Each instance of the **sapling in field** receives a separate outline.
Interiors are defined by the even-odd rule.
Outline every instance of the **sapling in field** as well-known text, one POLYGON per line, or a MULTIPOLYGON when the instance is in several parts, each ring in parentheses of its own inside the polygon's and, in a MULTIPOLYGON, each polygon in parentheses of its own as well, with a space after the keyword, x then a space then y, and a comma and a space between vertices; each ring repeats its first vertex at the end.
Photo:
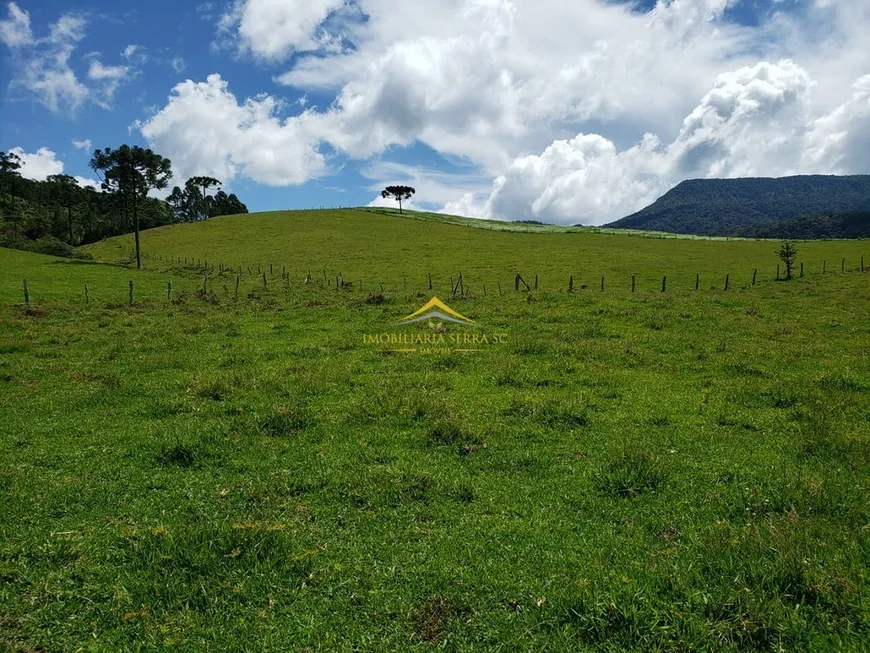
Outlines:
POLYGON ((779 257, 786 267, 786 279, 792 279, 792 269, 795 264, 796 258, 798 251, 794 244, 788 241, 784 241, 777 253, 779 257))

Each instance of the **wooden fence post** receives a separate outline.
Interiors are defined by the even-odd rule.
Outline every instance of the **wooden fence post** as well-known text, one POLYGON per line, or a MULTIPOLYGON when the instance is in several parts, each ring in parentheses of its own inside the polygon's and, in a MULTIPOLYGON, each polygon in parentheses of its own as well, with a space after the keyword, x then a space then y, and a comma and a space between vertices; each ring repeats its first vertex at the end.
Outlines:
POLYGON ((730 274, 726 274, 724 290, 727 291, 728 291, 729 287, 729 280, 730 274))
POLYGON ((30 303, 28 284, 26 278, 23 282, 23 286, 25 305, 29 307, 30 303))
POLYGON ((134 300, 134 283, 131 279, 129 282, 129 304, 133 306, 134 300))
POLYGON ((696 273, 695 291, 698 291, 699 289, 699 273, 696 273))
POLYGON ((86 304, 89 304, 89 290, 87 282, 86 284, 85 282, 84 287, 84 288, 86 304))
POLYGON ((534 289, 537 290, 538 290, 538 275, 536 274, 535 276, 534 289))
POLYGON ((432 279, 431 272, 429 272, 428 275, 429 286, 429 290, 432 290, 433 286, 432 285, 432 279))
POLYGON ((529 285, 525 280, 519 273, 517 276, 519 282, 521 282, 525 287, 527 292, 531 291, 531 287, 529 285))
POLYGON ((605 278, 606 277, 602 276, 601 281, 601 292, 604 292, 605 288, 605 278))
POLYGON ((776 276, 776 280, 779 280, 780 278, 780 266, 781 265, 777 264, 776 276))
POLYGON ((636 283, 635 275, 632 275, 631 280, 631 292, 634 293, 635 291, 635 281, 636 283))
POLYGON ((822 273, 825 274, 826 272, 826 260, 824 260, 823 263, 823 269, 822 273))
POLYGON ((662 287, 661 292, 666 292, 666 276, 664 276, 662 282, 662 287))
POLYGON ((845 270, 845 258, 843 258, 841 262, 841 272, 844 272, 845 270))
POLYGON ((573 291, 574 283, 573 275, 569 277, 569 292, 572 291, 573 291))
POLYGON ((274 264, 270 263, 269 268, 269 274, 272 275, 273 273, 273 265, 274 264))
POLYGON ((497 282, 498 289, 499 291, 499 295, 502 296, 503 296, 504 293, 501 288, 500 283, 501 282, 497 282))
POLYGON ((804 274, 804 264, 805 263, 801 262, 800 267, 800 278, 803 278, 804 274))
POLYGON ((752 286, 756 285, 757 269, 754 269, 752 281, 752 286))

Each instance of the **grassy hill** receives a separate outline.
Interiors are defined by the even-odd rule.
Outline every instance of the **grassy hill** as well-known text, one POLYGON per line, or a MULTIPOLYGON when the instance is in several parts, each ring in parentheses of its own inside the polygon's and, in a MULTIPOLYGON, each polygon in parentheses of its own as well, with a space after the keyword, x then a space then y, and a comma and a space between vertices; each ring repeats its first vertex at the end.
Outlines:
POLYGON ((820 214, 825 212, 870 211, 870 175, 840 176, 811 175, 779 178, 700 179, 684 181, 644 209, 613 223, 608 227, 654 230, 688 234, 756 237, 766 227, 803 216, 820 214))
POLYGON ((84 263, 0 249, 0 648, 14 650, 591 650, 860 650, 870 636, 869 535, 870 393, 870 273, 856 270, 865 242, 813 242, 801 246, 805 277, 776 282, 772 242, 668 240, 584 233, 515 233, 479 230, 359 211, 279 213, 223 218, 142 232, 146 270, 126 266, 128 238, 112 239, 87 248, 97 261, 84 263), (394 352, 377 335, 490 337, 467 351, 394 352), (436 294, 479 325, 396 325, 436 294), (515 271, 541 276, 539 291, 513 291, 515 271), (340 292, 323 282, 322 268, 355 281, 340 292), (446 285, 462 269, 466 294, 451 297, 446 285), (31 307, 24 307, 20 291, 25 277, 31 288, 31 307), (220 263, 245 269, 235 293, 236 270, 221 272, 220 263), (196 257, 215 265, 202 292, 205 269, 196 257), (730 269, 733 286, 725 293, 720 280, 730 269), (130 279, 138 292, 132 307, 126 294, 130 279), (500 281, 506 294, 480 292, 500 281), (575 292, 566 292, 568 274, 575 274, 575 292))
MULTIPOLYGON (((728 273, 735 285, 749 282, 756 267, 765 278, 776 278, 776 242, 761 241, 672 240, 582 231, 527 233, 460 228, 445 222, 359 210, 277 212, 215 218, 205 222, 149 229, 141 234, 143 251, 154 258, 147 260, 148 268, 161 269, 177 259, 244 269, 243 281, 251 277, 246 270, 266 270, 271 263, 278 279, 285 266, 292 280, 299 281, 311 271, 313 277, 333 281, 341 273, 346 281, 371 289, 377 288, 408 289, 428 289, 428 276, 431 272, 435 289, 441 291, 462 273, 466 283, 481 295, 485 284, 492 293, 500 282, 504 290, 512 288, 517 272, 532 284, 538 274, 540 289, 564 289, 573 275, 577 286, 599 287, 603 275, 609 288, 628 290, 634 274, 638 289, 659 289, 664 275, 673 289, 693 289, 697 273, 705 287, 719 287, 728 273)), ((800 258, 809 270, 840 269, 842 257, 850 269, 859 265, 861 256, 870 254, 867 242, 815 242, 802 245, 800 258)), ((123 236, 82 248, 98 260, 117 261, 128 260, 133 237, 123 236)))

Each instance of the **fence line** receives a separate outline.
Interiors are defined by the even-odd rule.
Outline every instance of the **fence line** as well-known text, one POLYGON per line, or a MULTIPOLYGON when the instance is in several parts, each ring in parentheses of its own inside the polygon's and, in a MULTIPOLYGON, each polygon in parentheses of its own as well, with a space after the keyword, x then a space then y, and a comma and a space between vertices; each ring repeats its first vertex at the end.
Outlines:
MULTIPOLYGON (((264 270, 265 264, 256 264, 256 273, 247 265, 247 276, 240 264, 237 269, 223 263, 210 263, 206 260, 190 259, 197 262, 193 269, 204 273, 202 287, 196 293, 204 297, 214 293, 208 282, 215 279, 235 280, 234 296, 238 296, 243 277, 260 278, 263 290, 270 290, 269 278, 276 275, 274 262, 268 263, 269 273, 264 270)), ((340 291, 354 291, 354 282, 345 280, 343 273, 336 273, 334 281, 329 277, 327 269, 323 268, 323 279, 315 281, 310 270, 302 280, 288 270, 283 263, 280 267, 280 275, 285 289, 310 287, 340 291)), ((452 298, 473 298, 478 296, 466 282, 464 272, 460 271, 456 277, 450 276, 448 295, 452 298)), ((520 273, 516 272, 514 280, 514 292, 531 293, 539 289, 540 275, 535 273, 532 287, 520 273)), ((564 285, 542 289, 545 292, 561 292, 575 293, 575 275, 569 275, 564 285)), ((419 287, 410 289, 418 294, 428 287, 430 291, 437 292, 432 273, 427 272, 419 287)), ((143 258, 178 264, 187 257, 152 255, 143 254, 143 258)), ((402 281, 388 287, 390 292, 408 292, 408 275, 402 275, 402 281)), ((24 278, 22 290, 25 305, 30 306, 32 300, 29 281, 24 278)), ((133 305, 137 299, 133 279, 128 281, 128 304, 133 305)), ((722 292, 730 292, 732 275, 729 271, 719 278, 723 282, 722 292)), ((756 287, 759 269, 755 268, 747 279, 747 285, 740 289, 756 287)), ((611 292, 614 286, 606 283, 606 276, 601 275, 599 295, 611 292)), ((173 279, 168 279, 166 294, 169 303, 179 298, 173 291, 173 279)), ((632 274, 624 289, 636 293, 636 275, 632 274)), ((859 265, 847 272, 866 272, 863 255, 859 265)), ((794 277, 803 278, 805 274, 805 263, 801 262, 794 277)), ((90 286, 85 282, 84 290, 85 305, 90 303, 90 286)), ((388 292, 383 281, 377 281, 368 288, 379 287, 381 293, 388 292)), ((661 281, 661 293, 668 293, 668 279, 666 274, 661 281)), ((361 293, 367 292, 364 278, 360 278, 356 289, 361 293)), ((696 292, 700 290, 701 273, 696 273, 694 288, 696 292)), ((777 263, 774 281, 782 280, 781 266, 777 263)), ((820 274, 827 275, 827 261, 823 260, 820 274)), ((846 258, 841 258, 841 273, 846 273, 846 258)), ((497 286, 500 298, 505 293, 498 279, 497 286)), ((481 285, 483 296, 488 297, 485 285, 482 281, 481 285)), ((585 284, 580 286, 580 291, 588 291, 589 287, 585 284)), ((617 284, 616 291, 622 290, 624 286, 617 284)), ((224 284, 225 291, 229 295, 229 288, 224 284)), ((716 285, 709 288, 714 291, 716 285)))

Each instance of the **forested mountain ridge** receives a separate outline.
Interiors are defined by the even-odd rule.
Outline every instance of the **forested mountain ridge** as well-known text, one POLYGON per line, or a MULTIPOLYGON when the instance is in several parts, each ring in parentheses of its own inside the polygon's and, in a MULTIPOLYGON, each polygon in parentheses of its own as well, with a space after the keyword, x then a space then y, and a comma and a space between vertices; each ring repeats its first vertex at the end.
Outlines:
MULTIPOLYGON (((799 218, 803 219, 801 231, 810 234, 818 233, 809 227, 815 222, 820 229, 819 215, 844 215, 850 212, 870 211, 870 175, 838 176, 811 175, 777 178, 697 179, 682 182, 646 208, 612 223, 608 227, 639 229, 701 235, 759 237, 767 228, 785 230, 784 223, 799 218)), ((845 221, 827 222, 822 230, 830 231, 838 224, 855 226, 854 218, 845 221)), ((810 235, 804 237, 847 237, 836 229, 826 236, 810 235)))

